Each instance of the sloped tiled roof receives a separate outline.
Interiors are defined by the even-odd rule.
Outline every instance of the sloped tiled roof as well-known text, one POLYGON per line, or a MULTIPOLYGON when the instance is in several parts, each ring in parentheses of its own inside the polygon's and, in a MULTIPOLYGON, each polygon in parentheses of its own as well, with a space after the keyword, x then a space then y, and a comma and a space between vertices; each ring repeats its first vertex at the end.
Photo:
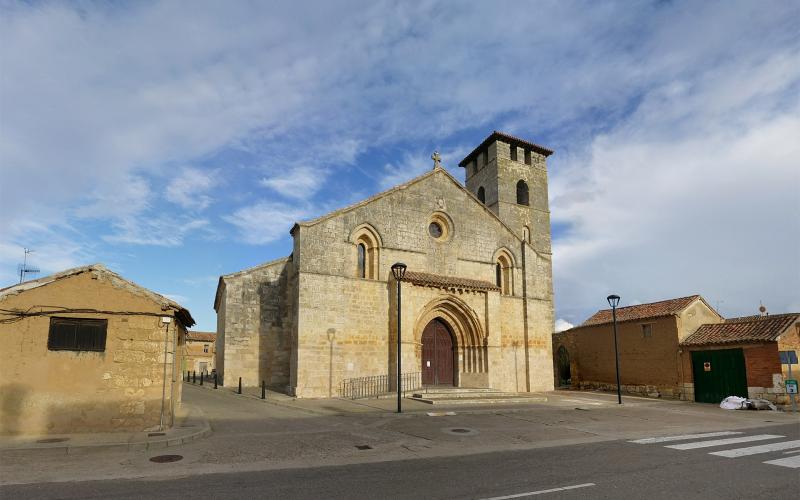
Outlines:
POLYGON ((216 333, 210 332, 189 331, 186 335, 186 340, 191 341, 210 342, 214 342, 216 339, 216 333))
POLYGON ((789 327, 800 319, 800 313, 790 313, 777 315, 736 318, 727 319, 724 323, 703 325, 695 332, 682 341, 681 345, 688 346, 775 341, 789 327))
MULTIPOLYGON (((699 294, 690 296, 672 299, 656 302, 616 308, 617 321, 620 322, 637 320, 668 316, 680 313, 684 309, 690 305, 696 299, 701 298, 699 294)), ((599 311, 582 323, 580 326, 593 326, 612 322, 612 309, 605 309, 599 311)))
POLYGON ((85 273, 91 273, 96 276, 105 278, 114 286, 147 298, 161 305, 163 310, 171 309, 176 312, 176 316, 187 328, 192 326, 196 323, 188 310, 173 300, 150 290, 122 277, 101 264, 97 263, 89 265, 73 268, 54 274, 0 289, 0 301, 12 296, 24 293, 29 290, 35 289, 74 276, 85 273))
POLYGON ((429 286, 447 288, 478 289, 476 290, 499 290, 499 287, 488 281, 446 276, 419 272, 407 271, 402 281, 424 286, 429 286))

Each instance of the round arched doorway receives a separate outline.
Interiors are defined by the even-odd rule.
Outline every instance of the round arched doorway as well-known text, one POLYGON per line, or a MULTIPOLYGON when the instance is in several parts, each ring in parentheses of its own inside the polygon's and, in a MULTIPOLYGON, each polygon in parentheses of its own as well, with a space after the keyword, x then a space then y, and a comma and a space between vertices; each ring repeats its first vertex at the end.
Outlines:
POLYGON ((456 351, 452 333, 446 323, 439 318, 435 318, 426 325, 422 335, 422 385, 454 385, 454 373, 456 369, 455 357, 456 351))

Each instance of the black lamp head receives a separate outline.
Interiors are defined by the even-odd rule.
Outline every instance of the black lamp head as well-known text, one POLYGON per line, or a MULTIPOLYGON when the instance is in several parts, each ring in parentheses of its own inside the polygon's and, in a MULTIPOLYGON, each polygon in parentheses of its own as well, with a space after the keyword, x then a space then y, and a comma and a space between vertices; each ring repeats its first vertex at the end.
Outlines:
POLYGON ((619 303, 620 299, 621 298, 617 295, 610 295, 606 298, 609 304, 612 308, 616 308, 619 303))
POLYGON ((392 273, 395 279, 398 281, 402 280, 405 274, 407 267, 404 263, 398 262, 391 266, 392 273))

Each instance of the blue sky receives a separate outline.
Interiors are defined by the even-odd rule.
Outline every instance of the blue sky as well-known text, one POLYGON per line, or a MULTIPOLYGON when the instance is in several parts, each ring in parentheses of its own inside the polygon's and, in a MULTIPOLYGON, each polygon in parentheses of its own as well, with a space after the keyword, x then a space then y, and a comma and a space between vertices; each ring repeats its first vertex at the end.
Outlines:
POLYGON ((557 319, 575 324, 605 305, 605 296, 615 291, 625 305, 699 293, 726 316, 755 314, 760 301, 772 312, 800 311, 800 258, 800 6, 795 2, 291 2, 0 2, 0 286, 14 284, 25 246, 35 250, 30 259, 45 273, 99 261, 136 282, 176 299, 191 310, 201 330, 215 329, 213 298, 218 276, 289 254, 291 225, 368 196, 430 169, 430 152, 441 150, 445 166, 463 181, 457 162, 495 128, 556 149, 549 162, 557 319))

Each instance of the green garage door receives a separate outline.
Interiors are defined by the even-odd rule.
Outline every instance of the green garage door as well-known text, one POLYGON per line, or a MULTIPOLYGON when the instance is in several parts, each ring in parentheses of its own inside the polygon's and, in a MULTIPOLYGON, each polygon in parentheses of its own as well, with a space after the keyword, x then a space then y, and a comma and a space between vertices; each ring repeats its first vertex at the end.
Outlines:
POLYGON ((742 349, 723 349, 725 350, 692 351, 692 360, 694 381, 695 401, 699 402, 718 403, 728 396, 748 397, 744 356, 742 349))

